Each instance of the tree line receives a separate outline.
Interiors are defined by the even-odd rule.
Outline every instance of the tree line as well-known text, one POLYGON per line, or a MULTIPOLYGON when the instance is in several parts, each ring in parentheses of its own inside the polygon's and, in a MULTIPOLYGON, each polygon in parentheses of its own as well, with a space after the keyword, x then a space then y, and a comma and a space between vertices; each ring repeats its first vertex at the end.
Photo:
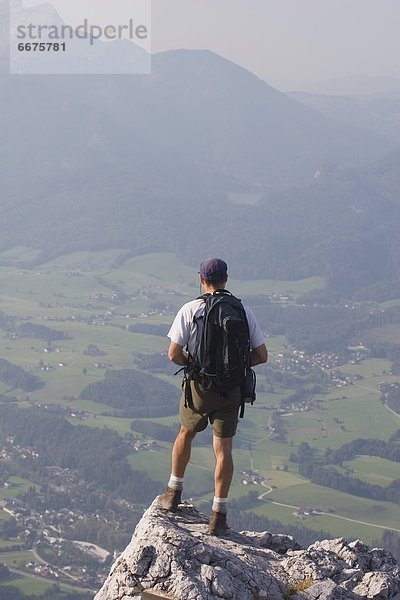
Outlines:
POLYGON ((162 441, 169 442, 173 442, 176 436, 177 432, 177 424, 168 426, 150 421, 144 420, 133 420, 130 426, 131 430, 136 432, 141 433, 149 437, 162 441))
POLYGON ((21 389, 26 392, 30 392, 41 388, 44 384, 39 378, 20 367, 11 363, 5 359, 0 358, 0 381, 1 381, 12 388, 16 388, 21 389))
POLYGON ((345 460, 350 460, 359 454, 365 454, 371 456, 376 456, 399 462, 400 454, 398 444, 398 433, 387 442, 380 440, 354 440, 335 451, 328 450, 322 457, 318 456, 316 450, 305 442, 301 443, 297 451, 292 453, 290 457, 291 461, 298 464, 300 474, 309 479, 314 483, 323 486, 328 487, 354 495, 375 500, 386 500, 400 505, 400 479, 394 480, 386 487, 373 484, 340 472, 337 468, 345 460))
POLYGON ((120 370, 107 370, 104 379, 90 384, 84 388, 79 398, 105 404, 120 410, 119 416, 139 418, 169 416, 175 414, 178 391, 174 386, 153 376, 134 369, 124 369, 120 370))
POLYGON ((400 430, 397 430, 387 441, 378 439, 368 439, 358 438, 342 446, 338 449, 329 453, 329 459, 332 464, 342 464, 343 461, 347 460, 351 460, 358 455, 365 455, 379 457, 396 462, 400 462, 400 430))
POLYGON ((27 321, 21 325, 17 330, 17 334, 21 337, 36 338, 44 340, 48 342, 53 342, 59 340, 64 340, 68 338, 65 332, 51 328, 45 325, 37 324, 27 321))
MULTIPOLYGON (((400 306, 372 312, 369 306, 361 304, 349 306, 348 302, 342 302, 337 304, 320 305, 308 304, 293 304, 286 306, 274 303, 253 307, 263 330, 271 335, 282 335, 286 336, 288 343, 303 350, 308 354, 313 354, 323 352, 333 352, 342 354, 345 361, 347 348, 355 338, 360 339, 372 328, 384 325, 400 323, 400 306)), ((386 357, 393 361, 400 360, 400 344, 381 344, 375 341, 371 347, 371 355, 378 358, 386 357)))

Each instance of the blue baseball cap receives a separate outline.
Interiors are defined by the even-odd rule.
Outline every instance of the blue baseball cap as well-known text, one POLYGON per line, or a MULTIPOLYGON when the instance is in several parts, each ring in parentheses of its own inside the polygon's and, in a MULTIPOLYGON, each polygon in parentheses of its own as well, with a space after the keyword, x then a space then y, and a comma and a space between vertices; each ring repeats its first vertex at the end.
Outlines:
POLYGON ((202 262, 200 266, 199 273, 206 281, 220 281, 226 278, 227 274, 227 266, 226 262, 221 259, 217 258, 207 258, 202 262))

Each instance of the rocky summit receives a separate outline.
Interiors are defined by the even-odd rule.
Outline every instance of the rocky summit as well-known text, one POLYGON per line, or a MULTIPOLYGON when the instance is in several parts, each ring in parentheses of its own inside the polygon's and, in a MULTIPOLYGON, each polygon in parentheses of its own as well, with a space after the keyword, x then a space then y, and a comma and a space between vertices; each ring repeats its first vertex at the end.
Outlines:
POLYGON ((232 528, 221 539, 207 534, 207 518, 190 505, 181 505, 176 515, 158 509, 154 501, 140 521, 128 546, 112 567, 110 574, 94 600, 138 600, 149 593, 174 600, 352 600, 367 598, 400 600, 400 569, 392 555, 383 549, 377 548, 370 549, 360 541, 348 541, 342 538, 318 541, 305 550, 290 536, 265 532, 235 532, 232 528))

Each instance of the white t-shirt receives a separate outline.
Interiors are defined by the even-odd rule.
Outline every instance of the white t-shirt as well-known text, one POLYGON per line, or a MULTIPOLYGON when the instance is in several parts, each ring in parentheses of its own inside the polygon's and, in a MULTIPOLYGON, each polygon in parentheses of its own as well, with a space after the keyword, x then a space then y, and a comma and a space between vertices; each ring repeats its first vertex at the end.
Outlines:
MULTIPOLYGON (((188 346, 188 350, 191 355, 194 354, 196 338, 196 332, 197 326, 193 319, 200 317, 204 312, 205 305, 203 300, 199 299, 195 299, 183 305, 177 314, 167 335, 171 341, 176 343, 183 347, 188 346)), ((264 343, 264 337, 258 322, 254 314, 251 309, 244 306, 248 322, 250 337, 250 342, 251 350, 260 346, 264 343)))

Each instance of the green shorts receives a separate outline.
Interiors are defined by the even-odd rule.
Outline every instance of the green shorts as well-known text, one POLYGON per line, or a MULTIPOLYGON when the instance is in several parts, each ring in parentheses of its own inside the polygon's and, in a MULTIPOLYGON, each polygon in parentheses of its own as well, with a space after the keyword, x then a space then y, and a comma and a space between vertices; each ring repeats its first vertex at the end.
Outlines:
POLYGON ((238 423, 238 415, 241 403, 241 393, 240 386, 223 395, 219 393, 204 390, 196 381, 190 381, 192 396, 192 402, 185 408, 185 391, 183 388, 180 404, 179 420, 181 425, 191 432, 200 432, 207 428, 208 422, 211 424, 214 436, 222 438, 229 438, 235 435, 238 423))

